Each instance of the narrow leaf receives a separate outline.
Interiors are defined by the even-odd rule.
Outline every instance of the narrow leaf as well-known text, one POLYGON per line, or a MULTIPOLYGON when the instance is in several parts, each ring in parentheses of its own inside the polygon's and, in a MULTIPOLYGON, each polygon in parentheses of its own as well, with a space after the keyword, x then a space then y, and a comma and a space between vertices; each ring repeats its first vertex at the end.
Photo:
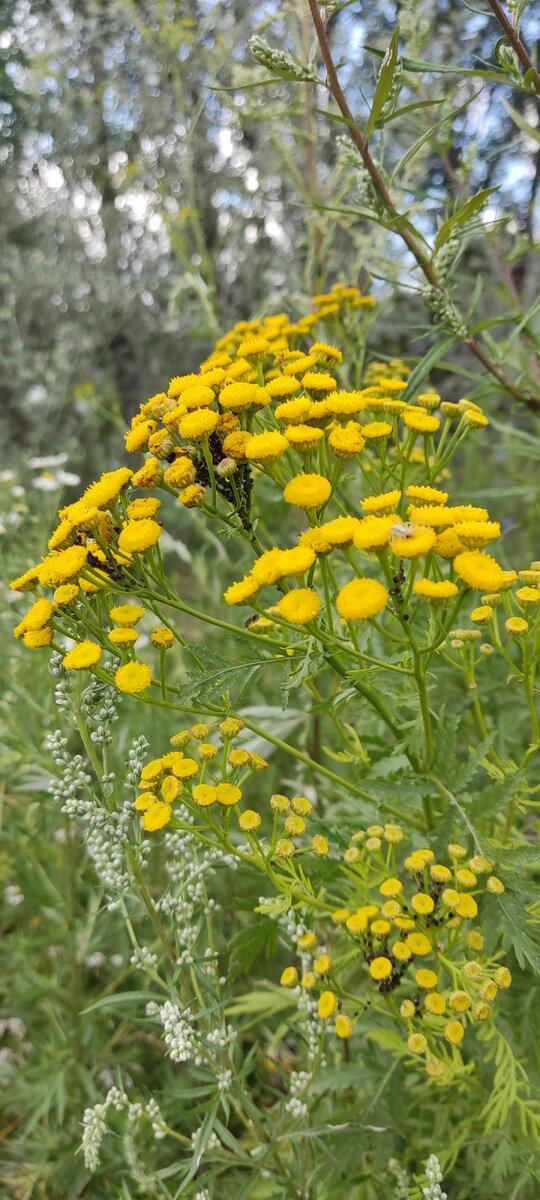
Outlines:
POLYGON ((365 130, 366 139, 370 138, 376 127, 385 104, 390 94, 398 60, 398 49, 399 27, 396 27, 389 46, 384 56, 373 98, 371 110, 365 130))

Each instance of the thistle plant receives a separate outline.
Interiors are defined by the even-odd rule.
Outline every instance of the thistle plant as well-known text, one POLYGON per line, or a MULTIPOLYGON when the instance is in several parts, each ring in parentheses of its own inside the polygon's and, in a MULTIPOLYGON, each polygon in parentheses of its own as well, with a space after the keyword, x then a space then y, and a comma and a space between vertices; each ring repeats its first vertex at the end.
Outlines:
POLYGON ((74 758, 61 731, 49 743, 59 777, 52 795, 81 830, 109 901, 124 919, 133 967, 144 978, 133 1015, 160 1040, 173 1073, 169 1098, 140 1094, 128 1081, 116 1083, 84 1117, 83 1149, 88 1170, 97 1170, 109 1127, 123 1128, 132 1179, 147 1178, 135 1151, 140 1127, 152 1133, 158 1163, 162 1144, 175 1146, 174 1194, 238 1195, 240 1177, 269 1179, 279 1195, 336 1195, 361 1182, 377 1133, 369 1117, 393 1076, 403 1095, 423 1097, 425 1117, 400 1127, 414 1147, 404 1158, 395 1137, 387 1140, 400 1169, 419 1170, 430 1146, 432 1105, 458 1106, 447 1143, 429 1160, 425 1195, 442 1195, 439 1184, 467 1148, 472 1119, 487 1150, 492 1136, 539 1140, 540 1110, 517 1030, 509 1035, 514 993, 540 964, 534 848, 527 844, 537 803, 534 771, 539 744, 536 671, 540 621, 540 564, 494 557, 503 529, 485 507, 472 503, 455 473, 463 443, 490 438, 488 415, 469 398, 450 403, 400 359, 378 361, 370 351, 378 305, 355 287, 337 283, 294 319, 283 313, 241 323, 222 336, 196 373, 178 375, 140 407, 124 437, 131 464, 105 473, 61 511, 44 559, 11 583, 35 601, 19 618, 14 634, 33 652, 52 648, 57 704, 81 740, 74 758), (231 552, 218 605, 192 597, 159 546, 180 505, 196 525, 213 528, 231 552), (343 1125, 353 1139, 362 1130, 360 1159, 336 1186, 320 1143, 337 1137, 335 1111, 345 1114, 356 1070, 365 1071, 361 1118, 343 1125), (128 705, 138 705, 139 737, 118 763, 115 732, 128 705), (271 705, 258 721, 253 695, 282 688, 285 734, 271 705), (175 1115, 176 1100, 201 1095, 208 1109, 201 1125, 175 1115), (192 634, 195 623, 219 633, 219 651, 192 634), (159 736, 146 738, 145 705, 159 716, 159 736), (507 692, 513 699, 513 726, 500 719, 507 692), (256 970, 260 982, 239 992, 237 982, 256 970))

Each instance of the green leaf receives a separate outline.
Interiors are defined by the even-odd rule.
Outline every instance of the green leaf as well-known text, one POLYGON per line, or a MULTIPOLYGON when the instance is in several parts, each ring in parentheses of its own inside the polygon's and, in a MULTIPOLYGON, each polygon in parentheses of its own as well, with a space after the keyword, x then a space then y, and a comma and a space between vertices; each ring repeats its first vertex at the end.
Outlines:
POLYGON ((432 369, 456 340, 456 334, 448 332, 441 336, 437 342, 430 349, 413 370, 409 378, 407 386, 401 398, 407 402, 414 394, 418 387, 430 373, 432 369))
POLYGON ((236 980, 242 975, 248 972, 255 960, 260 956, 270 957, 274 951, 277 943, 279 929, 276 921, 268 917, 264 919, 260 917, 249 925, 238 932, 229 943, 230 952, 228 974, 232 980, 236 980))
POLYGON ((447 241, 452 237, 456 230, 463 226, 473 214, 481 208, 489 196, 499 189, 496 187, 489 187, 482 190, 459 207, 441 226, 436 237, 434 245, 434 251, 436 254, 447 241))
POLYGON ((502 103, 508 114, 519 129, 539 145, 540 145, 540 129, 531 125, 519 112, 512 107, 504 97, 502 97, 502 103))
POLYGON ((398 60, 399 27, 396 27, 389 46, 383 58, 369 116, 365 130, 365 136, 368 140, 376 128, 380 116, 391 91, 398 60))
MULTIPOLYGON (((460 65, 451 65, 447 66, 436 64, 423 60, 415 60, 407 58, 401 58, 403 69, 416 73, 445 74, 455 74, 460 76, 470 76, 489 80, 503 84, 508 85, 508 79, 505 72, 495 69, 465 69, 460 65)), ((384 57, 384 52, 379 49, 366 44, 364 49, 375 56, 380 58, 384 57)))
POLYGON ((499 910, 503 941, 505 948, 513 951, 521 968, 527 970, 527 963, 536 974, 540 974, 540 942, 528 933, 525 921, 526 911, 520 902, 505 892, 502 896, 495 897, 494 901, 499 910))
POLYGON ((283 678, 281 687, 283 711, 287 709, 291 690, 301 687, 306 680, 316 677, 324 667, 324 657, 321 652, 319 644, 315 638, 309 637, 306 645, 305 654, 288 662, 283 678))
POLYGON ((137 1004, 146 1003, 157 998, 155 992, 147 991, 135 990, 114 993, 108 996, 103 997, 82 1010, 82 1015, 94 1012, 100 1009, 112 1007, 120 1008, 126 1005, 131 1006, 137 1004))
POLYGON ((275 661, 269 658, 253 657, 248 659, 244 658, 232 663, 216 650, 208 646, 197 645, 185 647, 186 652, 192 656, 202 668, 197 674, 189 673, 186 683, 179 691, 178 702, 183 705, 202 703, 218 699, 227 691, 232 692, 236 707, 246 702, 251 688, 259 677, 266 663, 275 661))

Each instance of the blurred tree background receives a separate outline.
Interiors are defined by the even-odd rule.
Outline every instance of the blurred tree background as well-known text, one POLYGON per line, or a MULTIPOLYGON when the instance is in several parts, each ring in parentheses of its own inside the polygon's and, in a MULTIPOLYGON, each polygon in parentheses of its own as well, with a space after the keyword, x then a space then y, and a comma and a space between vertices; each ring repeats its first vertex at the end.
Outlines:
MULTIPOLYGON (((301 310, 308 294, 340 278, 371 287, 389 308, 387 334, 379 321, 377 352, 420 354, 434 317, 425 310, 407 253, 397 236, 362 216, 362 177, 322 87, 273 80, 251 55, 249 38, 260 33, 276 48, 293 50, 304 63, 314 54, 308 2, 175 0, 13 0, 0 15, 2 126, 0 201, 3 249, 0 265, 2 313, 0 398, 4 439, 40 454, 67 448, 76 465, 88 430, 99 428, 99 444, 84 445, 85 468, 90 473, 107 459, 107 436, 145 395, 157 391, 169 374, 192 369, 221 329, 263 310, 301 310)), ((484 284, 475 321, 528 312, 538 290, 538 254, 534 252, 535 210, 540 174, 537 103, 530 93, 513 87, 494 15, 451 0, 416 0, 368 5, 326 5, 330 42, 351 107, 362 126, 380 61, 368 47, 386 49, 396 22, 400 24, 400 52, 433 68, 408 75, 399 103, 402 114, 384 131, 386 172, 390 174, 412 145, 416 152, 398 173, 400 201, 428 235, 455 203, 485 187, 497 187, 462 252, 460 287, 467 299, 481 270, 484 284)), ((522 15, 522 35, 530 47, 539 36, 540 21, 529 11, 522 15)), ((456 354, 465 371, 478 367, 464 349, 456 354)), ((538 380, 538 366, 531 352, 530 369, 538 380)))

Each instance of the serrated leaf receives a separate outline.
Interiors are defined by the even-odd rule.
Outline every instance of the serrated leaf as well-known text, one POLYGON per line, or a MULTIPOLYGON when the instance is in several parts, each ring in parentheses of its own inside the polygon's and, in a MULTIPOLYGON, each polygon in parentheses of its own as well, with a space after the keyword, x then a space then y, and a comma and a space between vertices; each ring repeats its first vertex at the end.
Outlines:
POLYGON ((376 127, 385 104, 390 94, 398 60, 399 27, 396 27, 389 46, 383 58, 369 116, 365 130, 365 138, 369 139, 376 127))
POLYGON ((434 245, 435 254, 446 244, 456 231, 464 225, 474 213, 478 211, 484 204, 489 196, 498 189, 496 186, 483 189, 458 208, 441 226, 437 234, 434 245))
POLYGON ((527 963, 536 974, 540 974, 540 942, 528 933, 525 921, 526 915, 522 904, 505 892, 502 896, 495 896, 494 901, 499 910, 503 944, 506 949, 513 951, 521 968, 527 970, 527 963))
POLYGON ((242 975, 248 972, 254 962, 259 956, 270 957, 276 947, 279 930, 276 920, 260 917, 238 932, 229 943, 229 959, 228 974, 232 980, 236 980, 242 975))
POLYGON ((283 710, 287 710, 291 690, 301 687, 305 681, 316 676, 324 666, 324 657, 321 652, 319 644, 315 638, 311 637, 307 641, 305 654, 296 658, 288 663, 283 678, 281 688, 283 710))

